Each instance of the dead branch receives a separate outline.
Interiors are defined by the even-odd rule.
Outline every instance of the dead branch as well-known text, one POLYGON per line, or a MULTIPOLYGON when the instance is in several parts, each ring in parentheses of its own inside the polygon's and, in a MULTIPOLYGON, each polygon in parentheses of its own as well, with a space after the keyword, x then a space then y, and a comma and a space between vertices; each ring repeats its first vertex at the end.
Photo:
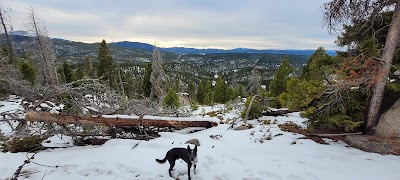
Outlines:
POLYGON ((28 158, 27 156, 27 158, 21 166, 19 166, 13 175, 10 180, 18 180, 19 175, 20 176, 22 168, 26 165, 32 162, 30 161, 33 160, 35 155, 37 154, 37 152, 35 153, 30 157, 28 158))
POLYGON ((320 136, 324 137, 324 136, 328 137, 333 136, 339 136, 354 135, 359 135, 363 133, 361 132, 357 132, 355 133, 347 133, 333 134, 306 134, 309 136, 320 136))

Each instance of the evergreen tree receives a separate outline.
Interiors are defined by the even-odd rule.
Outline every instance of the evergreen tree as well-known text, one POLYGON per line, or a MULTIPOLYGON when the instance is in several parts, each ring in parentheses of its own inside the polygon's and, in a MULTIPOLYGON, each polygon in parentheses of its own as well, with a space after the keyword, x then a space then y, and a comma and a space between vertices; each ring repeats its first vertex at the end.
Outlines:
POLYGON ((226 93, 227 85, 223 79, 221 78, 223 77, 218 77, 216 84, 214 88, 213 99, 214 102, 219 103, 225 103, 227 100, 227 95, 226 93))
POLYGON ((28 81, 33 85, 35 84, 36 74, 36 72, 33 66, 33 65, 30 64, 26 62, 23 62, 21 66, 20 71, 22 75, 22 77, 23 79, 28 81))
POLYGON ((283 105, 289 108, 289 110, 295 111, 299 111, 308 106, 314 99, 318 98, 321 93, 326 88, 322 85, 321 81, 309 80, 295 78, 291 78, 287 83, 287 91, 280 94, 279 98, 278 98, 283 105))
POLYGON ((180 104, 179 103, 179 97, 175 91, 171 88, 170 88, 167 94, 164 98, 162 103, 165 109, 166 108, 171 109, 175 109, 179 108, 180 104))
POLYGON ((303 68, 301 75, 301 79, 312 80, 321 81, 325 79, 328 73, 329 75, 333 69, 331 65, 333 64, 332 59, 325 51, 323 47, 319 47, 310 57, 308 62, 307 63, 303 68))
POLYGON ((152 67, 151 63, 148 63, 145 69, 145 73, 142 81, 142 87, 141 85, 143 94, 145 97, 150 97, 151 93, 152 84, 151 83, 150 78, 152 71, 152 67))
POLYGON ((204 99, 205 104, 211 104, 212 102, 213 97, 212 86, 211 82, 208 80, 206 81, 204 81, 204 92, 205 96, 204 98, 205 100, 204 99), (208 96, 209 100, 206 101, 206 96, 208 96))
POLYGON ((74 80, 78 80, 83 78, 84 77, 84 73, 79 67, 76 71, 75 69, 74 76, 73 75, 74 79, 74 80))
POLYGON ((226 101, 232 100, 236 98, 237 96, 237 91, 232 87, 227 85, 226 92, 226 101))
MULTIPOLYGON (((341 30, 343 25, 354 24, 355 21, 362 21, 362 26, 358 29, 357 36, 360 37, 363 35, 369 36, 370 31, 375 40, 377 32, 384 30, 384 28, 375 28, 374 25, 381 25, 385 23, 381 13, 387 11, 393 11, 392 18, 386 34, 385 42, 383 47, 373 48, 382 50, 381 56, 378 56, 379 60, 378 72, 375 72, 376 68, 369 67, 367 71, 372 71, 373 77, 372 88, 368 88, 370 93, 368 100, 368 107, 365 124, 364 134, 373 134, 378 123, 385 90, 389 75, 391 66, 396 53, 396 47, 398 46, 400 37, 400 15, 399 0, 391 1, 373 1, 373 2, 365 0, 352 0, 348 1, 332 1, 324 4, 324 20, 330 32, 336 30, 339 26, 341 30), (374 22, 379 21, 379 24, 374 22)), ((358 43, 349 43, 350 48, 358 43)), ((372 53, 367 55, 372 55, 371 59, 376 59, 372 53)), ((365 61, 369 63, 362 65, 367 65, 371 64, 371 61, 365 61)), ((353 71, 353 72, 359 68, 357 66, 353 71)))
POLYGON ((189 95, 191 99, 196 99, 195 96, 195 87, 193 82, 190 82, 188 85, 187 92, 189 95))
POLYGON ((110 87, 117 89, 116 77, 117 71, 116 72, 116 67, 113 61, 105 40, 103 39, 99 46, 99 50, 97 59, 98 61, 97 72, 97 76, 102 78, 102 80, 107 81, 110 87))
POLYGON ((242 84, 239 84, 237 91, 237 96, 244 97, 244 93, 243 86, 242 84))
POLYGON ((62 68, 62 77, 65 83, 72 83, 70 82, 74 81, 73 71, 69 64, 65 62, 64 61, 62 68))
POLYGON ((197 88, 196 94, 196 98, 199 104, 204 104, 205 93, 204 91, 205 81, 203 80, 201 80, 198 85, 197 88))
POLYGON ((84 60, 84 73, 86 76, 94 78, 95 76, 93 65, 91 59, 89 57, 85 57, 84 60))
POLYGON ((204 98, 204 104, 207 105, 211 105, 213 101, 213 94, 214 93, 210 92, 206 94, 204 98))
POLYGON ((279 96, 282 93, 286 91, 286 84, 290 76, 293 71, 293 67, 290 66, 288 56, 285 56, 285 57, 283 61, 275 72, 274 76, 272 80, 269 85, 269 90, 270 96, 275 97, 279 96))

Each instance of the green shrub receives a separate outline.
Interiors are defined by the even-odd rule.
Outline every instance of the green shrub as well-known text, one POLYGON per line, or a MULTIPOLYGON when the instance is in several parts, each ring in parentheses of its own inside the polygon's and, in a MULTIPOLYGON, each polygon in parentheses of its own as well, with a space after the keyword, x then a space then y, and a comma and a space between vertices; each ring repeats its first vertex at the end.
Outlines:
POLYGON ((303 108, 308 106, 314 99, 318 97, 325 88, 322 84, 321 82, 317 81, 294 78, 291 78, 287 83, 287 92, 283 92, 278 98, 281 104, 287 107, 288 107, 289 110, 296 111, 302 110, 303 108))
MULTIPOLYGON (((252 104, 248 117, 248 119, 254 119, 258 118, 262 116, 262 112, 264 111, 266 107, 263 105, 262 100, 262 99, 258 97, 259 98, 255 98, 252 104)), ((246 102, 245 103, 245 109, 242 111, 241 116, 243 118, 245 118, 248 107, 253 96, 249 96, 251 97, 248 97, 246 102)))
POLYGON ((199 106, 199 104, 193 97, 190 103, 190 104, 192 111, 198 110, 199 106))
POLYGON ((175 91, 171 88, 170 88, 167 94, 164 98, 163 100, 163 104, 164 108, 167 108, 176 109, 180 107, 179 100, 179 98, 175 91))
MULTIPOLYGON (((361 127, 363 124, 363 118, 364 106, 366 98, 365 94, 355 91, 351 91, 346 99, 350 100, 343 104, 342 108, 320 108, 327 101, 333 100, 328 98, 324 101, 320 100, 316 101, 316 105, 309 107, 302 112, 301 116, 309 119, 308 124, 309 130, 320 129, 325 129, 333 131, 341 131, 345 132, 354 131, 361 127)), ((343 96, 348 94, 343 92, 343 96)))

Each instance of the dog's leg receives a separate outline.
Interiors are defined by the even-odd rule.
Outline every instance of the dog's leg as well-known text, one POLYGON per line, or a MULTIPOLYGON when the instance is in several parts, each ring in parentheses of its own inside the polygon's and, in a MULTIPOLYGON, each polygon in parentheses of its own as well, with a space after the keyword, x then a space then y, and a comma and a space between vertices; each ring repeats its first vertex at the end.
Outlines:
POLYGON ((172 177, 172 173, 171 173, 175 165, 175 161, 171 161, 169 160, 170 165, 169 172, 170 177, 172 177))
POLYGON ((188 179, 191 180, 190 171, 192 164, 188 164, 188 179))
POLYGON ((196 172, 196 166, 198 165, 194 164, 194 174, 198 174, 196 172))

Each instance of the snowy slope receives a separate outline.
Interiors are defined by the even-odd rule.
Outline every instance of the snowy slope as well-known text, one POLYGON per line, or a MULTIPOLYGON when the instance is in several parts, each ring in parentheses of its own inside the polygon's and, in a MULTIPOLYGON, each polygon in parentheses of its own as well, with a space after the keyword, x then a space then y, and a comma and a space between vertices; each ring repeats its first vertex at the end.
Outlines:
MULTIPOLYGON (((299 140, 302 135, 284 132, 279 129, 276 124, 265 125, 253 119, 254 128, 240 131, 228 130, 229 125, 223 124, 216 127, 190 134, 169 133, 165 132, 160 133, 161 137, 150 141, 146 141, 115 139, 111 140, 100 146, 73 147, 62 149, 49 149, 36 154, 34 161, 38 163, 52 166, 57 165, 61 167, 55 168, 40 166, 31 163, 22 169, 34 173, 25 178, 20 179, 40 179, 59 180, 82 179, 104 180, 115 179, 171 179, 168 174, 169 163, 158 164, 154 158, 164 158, 166 152, 173 147, 187 147, 186 141, 193 138, 198 138, 201 144, 198 148, 198 159, 197 174, 194 175, 192 169, 192 179, 204 180, 221 179, 239 179, 294 180, 374 180, 378 179, 387 180, 400 180, 400 157, 391 155, 383 155, 364 152, 357 149, 346 147, 346 143, 330 141, 330 145, 322 145, 310 140, 303 139, 299 140), (273 136, 279 133, 284 134, 260 143, 259 139, 269 133, 273 136), (209 135, 219 135, 223 136, 218 139, 212 139, 209 135), (131 148, 139 142, 136 148, 131 148), (293 140, 298 143, 292 145, 293 140)), ((26 158, 26 153, 0 153, 0 180, 8 179, 26 158)), ((187 179, 187 166, 182 160, 178 160, 172 176, 182 179, 187 179)), ((293 121, 299 124, 307 120, 299 117, 299 113, 293 113, 286 116, 276 117, 278 124, 287 121, 293 121)), ((225 114, 224 118, 234 118, 238 114, 225 114)), ((275 120, 275 117, 262 117, 261 120, 275 120)), ((199 112, 195 112, 194 117, 198 117, 199 112)), ((69 141, 69 138, 64 137, 65 141, 69 141)), ((207 111, 212 108, 206 107, 207 111)))

